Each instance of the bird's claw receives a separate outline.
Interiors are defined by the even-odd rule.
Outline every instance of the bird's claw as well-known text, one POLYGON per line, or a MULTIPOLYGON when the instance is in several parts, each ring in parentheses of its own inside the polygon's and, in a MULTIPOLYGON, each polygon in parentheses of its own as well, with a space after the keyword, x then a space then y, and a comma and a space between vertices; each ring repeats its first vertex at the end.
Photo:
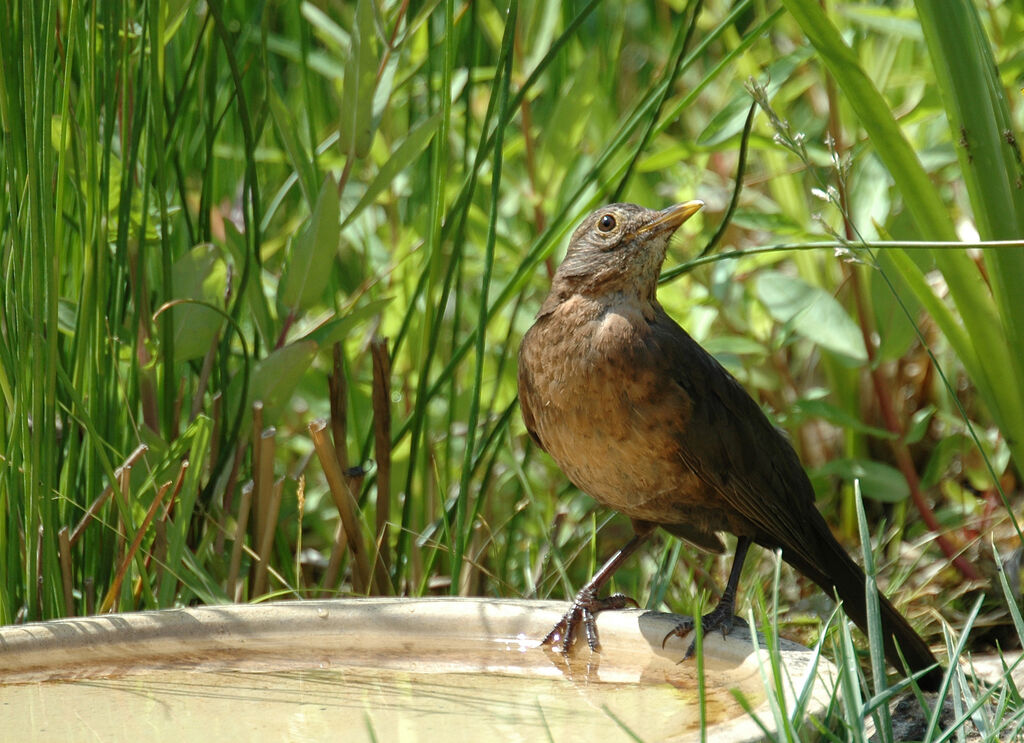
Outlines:
MULTIPOLYGON (((719 605, 716 609, 701 618, 702 633, 705 637, 711 632, 717 630, 721 631, 723 639, 730 633, 737 622, 746 625, 744 619, 734 616, 732 606, 723 607, 719 605)), ((663 649, 668 641, 672 636, 684 637, 692 632, 695 628, 696 624, 693 618, 685 617, 663 639, 662 645, 663 649)), ((682 660, 688 660, 695 654, 696 646, 696 638, 693 639, 682 660)))
POLYGON ((577 594, 570 608, 542 641, 541 645, 550 645, 559 644, 559 651, 563 654, 567 655, 575 640, 580 626, 582 625, 589 648, 594 652, 600 652, 600 646, 596 624, 596 616, 600 611, 624 609, 628 606, 639 607, 638 603, 632 598, 620 593, 600 599, 585 588, 577 594))

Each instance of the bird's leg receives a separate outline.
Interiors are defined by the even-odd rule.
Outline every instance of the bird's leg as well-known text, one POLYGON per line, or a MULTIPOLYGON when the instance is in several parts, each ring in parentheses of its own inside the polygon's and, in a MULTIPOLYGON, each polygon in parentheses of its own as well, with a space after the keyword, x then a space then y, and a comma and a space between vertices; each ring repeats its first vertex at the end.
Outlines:
MULTIPOLYGON (((701 624, 704 635, 717 629, 722 632, 723 638, 730 633, 737 618, 734 613, 736 595, 743 564, 752 540, 747 537, 739 537, 731 571, 726 587, 717 605, 712 611, 701 618, 701 624)), ((663 641, 663 647, 669 638, 675 636, 684 637, 694 629, 695 623, 691 617, 679 622, 675 628, 666 635, 663 641)), ((695 651, 696 640, 693 641, 684 656, 684 660, 692 657, 695 651)))
POLYGON ((596 614, 603 610, 622 609, 629 605, 638 606, 635 600, 620 593, 614 594, 605 598, 597 598, 597 592, 611 577, 626 559, 630 557, 637 548, 647 540, 655 528, 653 524, 634 521, 635 534, 626 545, 616 552, 597 572, 577 594, 569 610, 542 641, 541 645, 550 645, 559 642, 561 652, 566 655, 572 646, 579 628, 582 624, 590 650, 597 652, 600 648, 596 625, 596 614))

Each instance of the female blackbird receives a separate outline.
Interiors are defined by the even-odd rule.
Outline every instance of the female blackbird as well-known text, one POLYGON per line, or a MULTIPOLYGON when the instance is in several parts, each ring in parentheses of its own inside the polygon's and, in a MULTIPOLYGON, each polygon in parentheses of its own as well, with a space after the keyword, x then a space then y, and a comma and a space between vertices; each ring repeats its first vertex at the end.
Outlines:
MULTIPOLYGON (((832 596, 838 594, 848 615, 864 630, 866 623, 865 574, 835 539, 815 506, 813 488, 793 448, 732 375, 667 315, 656 299, 657 282, 670 236, 704 204, 693 200, 658 212, 631 204, 610 204, 591 213, 576 230, 535 322, 522 341, 519 356, 519 398, 526 427, 536 443, 550 454, 577 487, 631 519, 636 535, 600 569, 575 598, 571 608, 544 640, 568 651, 581 624, 592 650, 599 649, 594 615, 603 609, 620 608, 633 601, 620 594, 601 599, 596 594, 621 564, 658 527, 705 550, 723 552, 718 532, 731 532, 739 538, 729 581, 717 607, 701 619, 704 632, 732 629, 737 584, 750 543, 781 550, 783 558, 832 596)), ((943 673, 930 649, 886 598, 879 595, 886 658, 898 669, 929 670, 919 681, 922 688, 936 688, 943 673)), ((685 635, 693 626, 684 623, 671 634, 685 635)))

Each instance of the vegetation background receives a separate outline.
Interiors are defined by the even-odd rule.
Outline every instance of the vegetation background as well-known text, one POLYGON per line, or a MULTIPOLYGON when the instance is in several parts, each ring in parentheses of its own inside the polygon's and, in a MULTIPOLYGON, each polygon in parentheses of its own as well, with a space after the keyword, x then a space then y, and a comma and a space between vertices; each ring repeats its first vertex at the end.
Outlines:
MULTIPOLYGON (((658 207, 698 197, 708 204, 674 242, 660 298, 670 312, 731 370, 790 434, 818 488, 821 509, 853 551, 859 540, 854 480, 860 482, 882 582, 924 635, 937 643, 971 629, 970 647, 1018 641, 1020 464, 1024 454, 1024 251, 1024 219, 1024 169, 1018 143, 1024 99, 1024 15, 1019 2, 754 0, 656 1, 320 0, 316 2, 9 0, 0 11, 0 244, 4 281, 0 309, 0 623, 203 603, 379 593, 568 597, 627 535, 628 525, 576 491, 525 434, 516 406, 516 352, 573 228, 590 208, 617 199, 658 207)), ((666 538, 618 574, 614 585, 652 607, 688 611, 723 582, 725 565, 666 538)), ((814 641, 828 600, 787 568, 772 599, 772 560, 749 559, 740 605, 778 602, 786 633, 814 641)))

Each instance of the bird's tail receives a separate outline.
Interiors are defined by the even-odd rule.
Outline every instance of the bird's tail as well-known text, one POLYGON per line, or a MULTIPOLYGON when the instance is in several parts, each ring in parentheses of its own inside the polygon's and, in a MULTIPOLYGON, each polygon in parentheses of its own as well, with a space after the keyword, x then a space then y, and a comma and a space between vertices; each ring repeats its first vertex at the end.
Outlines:
MULTIPOLYGON (((832 536, 823 519, 818 528, 808 530, 808 539, 813 539, 813 545, 806 542, 795 549, 783 548, 783 558, 820 586, 825 592, 842 600, 845 613, 867 634, 866 574, 832 536)), ((886 659, 901 672, 906 666, 915 672, 931 667, 931 671, 919 679, 918 684, 923 690, 936 691, 943 678, 943 670, 927 644, 887 599, 879 591, 879 601, 886 659)))

